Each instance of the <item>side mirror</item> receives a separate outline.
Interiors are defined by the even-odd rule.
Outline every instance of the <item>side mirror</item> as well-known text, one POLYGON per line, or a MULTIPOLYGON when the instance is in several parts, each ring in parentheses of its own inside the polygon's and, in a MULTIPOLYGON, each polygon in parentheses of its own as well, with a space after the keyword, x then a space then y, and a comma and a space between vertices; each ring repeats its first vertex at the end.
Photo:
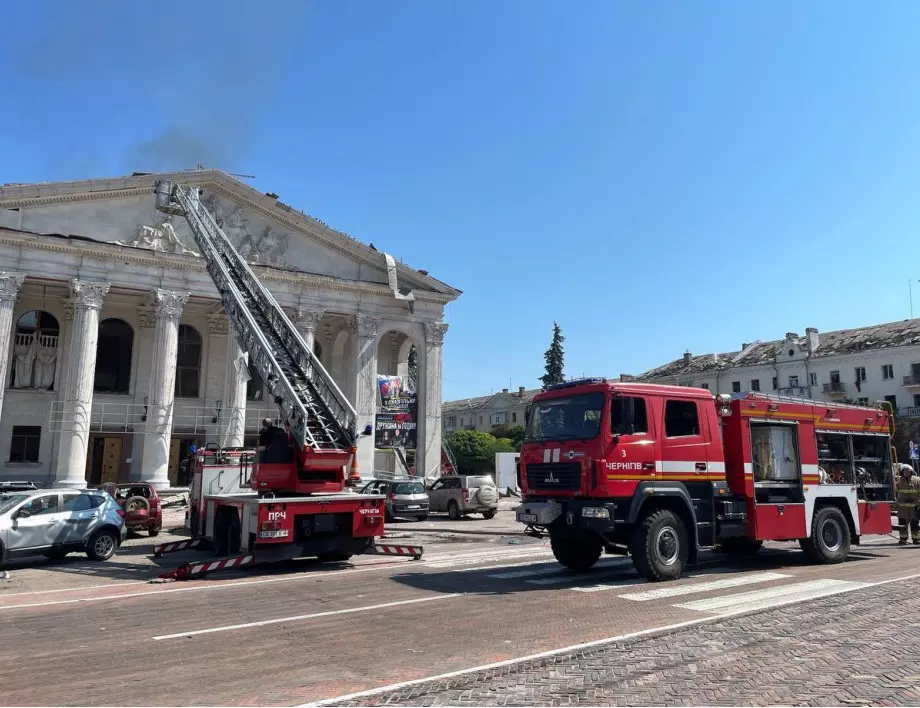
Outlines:
POLYGON ((16 518, 27 518, 31 516, 31 512, 28 508, 24 507, 19 509, 16 514, 16 518))

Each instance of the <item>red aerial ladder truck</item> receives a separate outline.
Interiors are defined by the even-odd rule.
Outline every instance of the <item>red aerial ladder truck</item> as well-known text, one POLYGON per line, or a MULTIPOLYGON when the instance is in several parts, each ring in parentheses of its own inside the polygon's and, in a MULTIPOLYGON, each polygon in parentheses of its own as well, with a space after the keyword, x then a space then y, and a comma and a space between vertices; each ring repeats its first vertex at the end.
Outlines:
POLYGON ((541 534, 548 532, 555 558, 577 572, 593 567, 602 552, 630 555, 639 574, 652 581, 675 579, 702 549, 717 547, 734 554, 754 553, 765 540, 797 541, 812 561, 832 564, 846 559, 851 545, 867 534, 890 534, 894 488, 891 440, 894 419, 883 403, 874 408, 753 393, 735 396, 714 396, 706 389, 587 379, 557 385, 536 396, 529 413, 517 474, 523 502, 516 512, 518 520, 541 534))
MULTIPOLYGON (((155 185, 156 209, 186 219, 241 346, 265 382, 266 390, 278 406, 283 429, 261 457, 251 450, 223 450, 214 444, 195 454, 189 462, 192 493, 190 503, 191 541, 163 545, 154 550, 156 554, 212 545, 221 558, 198 564, 187 564, 169 575, 178 578, 246 564, 308 556, 331 561, 369 552, 421 556, 422 548, 377 546, 374 542, 384 531, 384 497, 371 495, 358 495, 345 488, 357 478, 356 447, 359 437, 354 409, 305 342, 270 292, 265 288, 200 201, 199 190, 163 180, 155 185)), ((373 427, 367 426, 361 435, 370 436, 373 427)))

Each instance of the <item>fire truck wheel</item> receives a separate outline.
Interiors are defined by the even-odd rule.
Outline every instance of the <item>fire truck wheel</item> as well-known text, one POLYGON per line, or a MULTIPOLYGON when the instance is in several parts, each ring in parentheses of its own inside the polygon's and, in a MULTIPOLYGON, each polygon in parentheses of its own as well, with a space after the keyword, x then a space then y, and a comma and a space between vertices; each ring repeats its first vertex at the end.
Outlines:
POLYGON ((838 508, 831 506, 823 506, 816 511, 813 519, 811 537, 799 540, 802 549, 811 560, 818 563, 833 564, 843 562, 848 556, 850 548, 850 537, 849 528, 846 518, 838 508))
POLYGON ((568 536, 551 536, 551 549, 557 561, 567 568, 576 572, 585 572, 594 566, 600 557, 602 550, 601 540, 591 536, 574 537, 568 536))
POLYGON ((650 581, 672 580, 679 578, 686 564, 689 550, 685 525, 677 514, 667 509, 659 509, 647 512, 637 526, 630 549, 634 565, 639 575, 650 581))

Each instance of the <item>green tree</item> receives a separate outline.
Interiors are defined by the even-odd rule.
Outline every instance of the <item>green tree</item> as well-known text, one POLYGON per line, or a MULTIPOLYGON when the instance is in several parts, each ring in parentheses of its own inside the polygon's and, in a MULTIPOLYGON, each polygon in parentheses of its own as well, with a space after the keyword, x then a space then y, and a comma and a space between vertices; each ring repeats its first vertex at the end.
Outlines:
POLYGON ((509 440, 514 452, 519 452, 521 448, 525 434, 525 430, 524 426, 510 426, 506 424, 503 424, 492 427, 491 434, 498 439, 505 439, 509 440))
POLYGON ((559 384, 564 382, 564 350, 562 345, 565 339, 558 324, 554 320, 553 329, 553 336, 551 344, 548 350, 544 353, 545 363, 545 374, 541 378, 544 390, 554 385, 559 384))
POLYGON ((457 462, 458 471, 462 474, 495 474, 495 454, 499 452, 514 452, 512 441, 508 439, 499 439, 488 433, 469 430, 459 430, 447 436, 447 442, 452 451, 457 462))

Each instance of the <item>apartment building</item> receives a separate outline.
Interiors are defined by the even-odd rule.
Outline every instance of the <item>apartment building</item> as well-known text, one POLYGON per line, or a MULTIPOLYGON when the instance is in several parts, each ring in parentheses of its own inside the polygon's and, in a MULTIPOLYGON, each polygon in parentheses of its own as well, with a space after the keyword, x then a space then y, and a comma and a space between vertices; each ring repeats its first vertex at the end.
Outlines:
POLYGON ((901 418, 920 418, 920 318, 890 323, 823 333, 809 327, 803 336, 790 331, 783 339, 743 343, 737 351, 699 355, 686 352, 679 358, 630 379, 658 383, 707 388, 716 393, 761 391, 822 400, 868 404, 881 400, 891 401, 901 418))
POLYGON ((447 401, 442 404, 442 415, 443 429, 446 434, 461 430, 477 430, 490 433, 493 427, 501 425, 516 426, 525 426, 525 413, 528 405, 532 402, 533 398, 541 389, 527 389, 521 385, 515 393, 506 388, 497 393, 478 397, 447 401))

